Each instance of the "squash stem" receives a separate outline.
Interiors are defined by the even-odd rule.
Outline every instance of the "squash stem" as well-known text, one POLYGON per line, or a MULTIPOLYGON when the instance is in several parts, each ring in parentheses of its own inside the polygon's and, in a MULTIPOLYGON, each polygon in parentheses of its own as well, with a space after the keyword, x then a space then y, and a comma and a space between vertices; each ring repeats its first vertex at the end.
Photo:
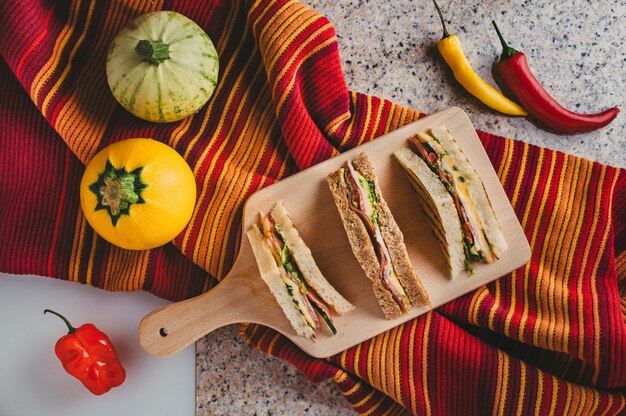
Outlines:
POLYGON ((127 209, 130 204, 136 203, 138 199, 138 195, 135 191, 134 186, 135 176, 129 173, 119 177, 113 175, 104 177, 104 185, 99 189, 102 196, 102 204, 110 207, 112 215, 118 215, 121 209, 127 209))
POLYGON ((135 50, 143 59, 153 65, 158 66, 163 62, 168 59, 170 59, 169 49, 169 45, 165 43, 161 40, 154 41, 148 40, 141 40, 136 44, 135 50))
POLYGON ((106 210, 110 217, 113 226, 116 226, 119 219, 122 215, 128 215, 131 205, 144 203, 141 193, 146 188, 145 184, 141 182, 141 173, 144 167, 139 167, 129 172, 123 167, 118 169, 113 166, 111 162, 107 160, 104 171, 98 175, 98 180, 89 186, 89 190, 96 196, 98 203, 94 210, 106 210))

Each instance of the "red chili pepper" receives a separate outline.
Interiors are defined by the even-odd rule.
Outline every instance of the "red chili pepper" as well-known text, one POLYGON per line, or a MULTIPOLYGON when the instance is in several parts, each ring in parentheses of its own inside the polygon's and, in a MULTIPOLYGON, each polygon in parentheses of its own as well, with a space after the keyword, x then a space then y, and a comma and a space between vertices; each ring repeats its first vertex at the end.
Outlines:
POLYGON ((68 334, 58 340, 55 347, 55 352, 67 372, 82 382, 85 387, 95 395, 101 395, 107 392, 112 388, 120 385, 124 382, 126 375, 109 338, 91 323, 85 324, 75 329, 64 316, 52 310, 46 309, 43 314, 49 312, 61 318, 68 327, 68 334))
POLYGON ((608 125, 619 114, 619 109, 614 107, 596 114, 581 114, 570 111, 559 104, 543 87, 530 70, 524 53, 518 51, 508 46, 494 21, 492 21, 503 47, 503 52, 497 67, 504 82, 508 88, 528 112, 547 126, 557 131, 567 133, 588 132, 608 125))

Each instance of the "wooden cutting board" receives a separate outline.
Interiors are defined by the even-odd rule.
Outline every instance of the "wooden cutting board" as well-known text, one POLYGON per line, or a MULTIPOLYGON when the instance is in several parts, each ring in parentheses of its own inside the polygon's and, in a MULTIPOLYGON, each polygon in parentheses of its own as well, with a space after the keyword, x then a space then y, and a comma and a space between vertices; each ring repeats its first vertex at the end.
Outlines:
POLYGON ((403 323, 492 281, 524 265, 530 259, 530 249, 525 235, 468 116, 460 108, 451 108, 415 122, 260 190, 251 196, 244 207, 243 226, 246 231, 257 220, 259 212, 267 212, 279 200, 283 201, 294 223, 329 282, 356 307, 353 311, 334 320, 338 333, 333 337, 325 327, 317 336, 316 342, 297 335, 260 276, 250 245, 244 233, 239 254, 230 272, 217 287, 197 297, 160 308, 145 316, 140 325, 139 331, 141 346, 153 355, 166 356, 176 352, 213 330, 228 324, 243 322, 258 323, 275 329, 289 338, 304 351, 315 357, 328 357, 403 323), (441 124, 448 128, 483 181, 509 246, 502 258, 491 264, 476 265, 473 277, 464 273, 454 280, 450 280, 444 256, 403 170, 392 155, 395 150, 407 146, 407 137, 441 124), (410 258, 431 299, 431 307, 415 307, 405 316, 392 320, 385 319, 373 294, 371 285, 353 255, 325 178, 361 152, 367 153, 377 173, 382 192, 404 236, 410 258))

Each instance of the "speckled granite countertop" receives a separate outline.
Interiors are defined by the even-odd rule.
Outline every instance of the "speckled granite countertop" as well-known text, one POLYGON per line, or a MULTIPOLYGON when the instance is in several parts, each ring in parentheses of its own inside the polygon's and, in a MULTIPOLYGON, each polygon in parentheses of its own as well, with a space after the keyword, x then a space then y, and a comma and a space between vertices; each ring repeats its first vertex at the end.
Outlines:
MULTIPOLYGON (((424 112, 433 113, 450 106, 458 106, 466 111, 477 128, 620 167, 626 167, 626 113, 622 113, 610 126, 595 132, 573 136, 561 136, 546 132, 523 119, 500 116, 463 91, 436 53, 435 45, 441 35, 440 24, 431 3, 426 0, 363 1, 351 0, 305 0, 309 5, 328 17, 335 24, 346 81, 350 89, 383 97, 424 112)), ((576 111, 593 112, 616 105, 624 109, 623 90, 626 86, 626 41, 620 35, 620 29, 626 26, 626 1, 550 0, 528 0, 513 2, 502 0, 479 1, 441 0, 451 31, 461 37, 466 54, 478 73, 491 81, 491 65, 500 54, 501 48, 489 21, 495 17, 511 46, 526 53, 532 69, 549 91, 565 105, 576 111)), ((197 343, 197 415, 350 415, 354 412, 331 382, 314 385, 293 368, 250 347, 238 335, 236 327, 230 326, 211 333, 197 343)))

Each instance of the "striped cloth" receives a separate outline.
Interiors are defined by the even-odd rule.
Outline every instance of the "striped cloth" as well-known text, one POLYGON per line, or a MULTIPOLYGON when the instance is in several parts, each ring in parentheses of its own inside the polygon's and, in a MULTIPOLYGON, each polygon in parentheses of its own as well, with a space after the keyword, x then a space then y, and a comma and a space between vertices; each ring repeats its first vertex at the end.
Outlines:
MULTIPOLYGON (((1 0, 0 11, 0 109, 0 271, 12 273, 31 273, 84 283, 109 290, 146 290, 170 300, 180 300, 208 290, 227 273, 237 252, 242 204, 251 193, 299 170, 417 119, 420 113, 384 100, 348 91, 341 71, 334 29, 326 19, 298 2, 281 0, 231 1, 103 1, 1 0), (170 244, 150 251, 130 252, 108 245, 90 229, 79 208, 78 187, 84 164, 105 145, 128 137, 151 137, 169 144, 188 160, 199 185, 197 206, 189 226, 170 244), (221 61, 219 86, 209 105, 192 117, 173 124, 157 125, 134 118, 116 104, 107 87, 104 71, 106 51, 113 36, 134 16, 157 9, 177 10, 199 23, 215 42, 221 61)), ((626 326, 624 322, 626 279, 626 178, 625 171, 485 133, 479 134, 531 243, 532 260, 523 268, 419 318, 325 360, 310 358, 275 331, 256 325, 241 326, 241 334, 251 344, 294 365, 314 382, 332 378, 358 413, 373 415, 414 413, 439 415, 528 414, 623 414, 626 403, 626 326)))

